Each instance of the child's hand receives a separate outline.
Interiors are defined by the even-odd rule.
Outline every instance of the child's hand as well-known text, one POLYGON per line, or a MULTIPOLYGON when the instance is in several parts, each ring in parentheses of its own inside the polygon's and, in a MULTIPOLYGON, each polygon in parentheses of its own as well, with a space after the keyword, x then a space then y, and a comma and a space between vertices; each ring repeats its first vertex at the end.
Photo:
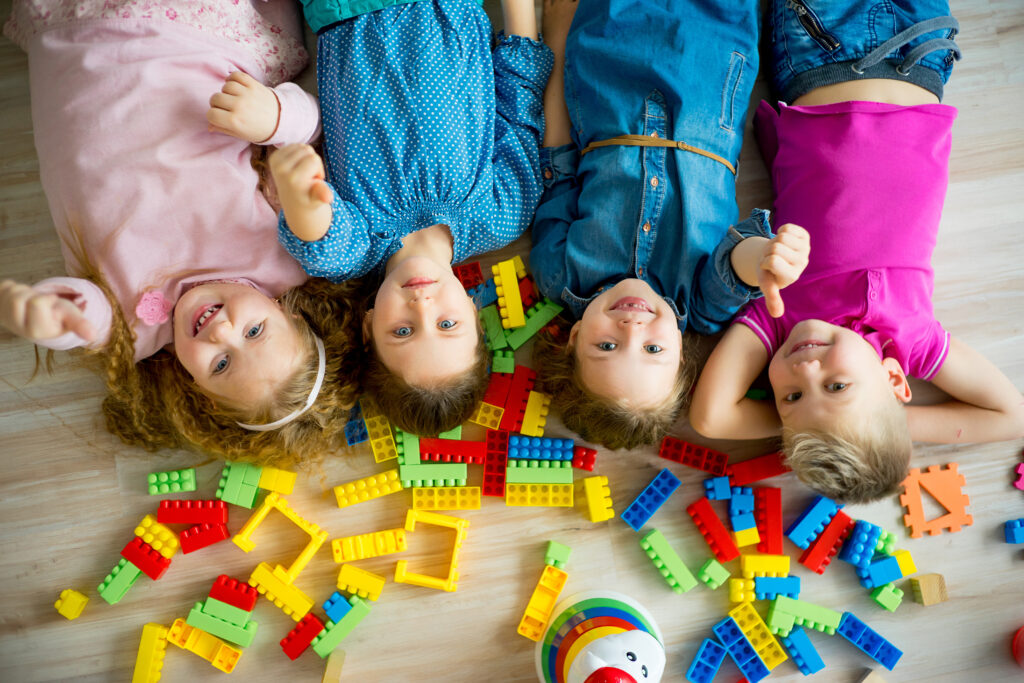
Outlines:
POLYGON ((0 281, 0 323, 15 334, 34 341, 56 338, 68 332, 74 333, 87 342, 95 338, 95 330, 76 305, 67 299, 54 294, 46 294, 38 292, 30 286, 9 280, 0 281))
POLYGON ((279 101, 272 90, 244 72, 231 72, 220 91, 210 98, 210 109, 206 112, 210 131, 220 132, 239 139, 254 143, 260 143, 270 139, 276 132, 280 111, 279 101))
POLYGON ((330 223, 332 194, 324 180, 325 174, 323 162, 310 145, 292 144, 284 146, 270 155, 269 162, 270 170, 276 186, 283 211, 290 228, 295 235, 306 241, 314 241, 325 235, 330 223), (326 225, 322 220, 326 213, 326 225))
POLYGON ((768 313, 773 317, 781 317, 784 312, 784 305, 780 294, 780 290, 795 282, 808 264, 810 249, 809 233, 803 228, 794 224, 785 224, 778 229, 774 238, 766 243, 758 269, 758 284, 764 296, 768 313))

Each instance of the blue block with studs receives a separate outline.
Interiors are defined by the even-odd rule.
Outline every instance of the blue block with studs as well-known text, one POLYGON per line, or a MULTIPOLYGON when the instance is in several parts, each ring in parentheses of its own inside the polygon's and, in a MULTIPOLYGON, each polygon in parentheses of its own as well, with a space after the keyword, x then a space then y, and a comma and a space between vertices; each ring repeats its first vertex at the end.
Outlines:
POLYGON ((626 509, 621 516, 634 531, 638 531, 667 499, 680 485, 680 480, 667 469, 662 469, 652 481, 626 509))

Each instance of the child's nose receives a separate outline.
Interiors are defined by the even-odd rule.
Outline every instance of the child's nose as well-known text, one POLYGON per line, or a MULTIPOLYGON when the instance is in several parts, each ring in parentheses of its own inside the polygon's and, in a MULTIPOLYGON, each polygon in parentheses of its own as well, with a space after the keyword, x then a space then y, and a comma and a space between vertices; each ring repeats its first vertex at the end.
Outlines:
POLYGON ((231 326, 230 321, 226 318, 218 321, 214 321, 211 326, 209 339, 213 342, 219 342, 225 339, 231 330, 231 326))

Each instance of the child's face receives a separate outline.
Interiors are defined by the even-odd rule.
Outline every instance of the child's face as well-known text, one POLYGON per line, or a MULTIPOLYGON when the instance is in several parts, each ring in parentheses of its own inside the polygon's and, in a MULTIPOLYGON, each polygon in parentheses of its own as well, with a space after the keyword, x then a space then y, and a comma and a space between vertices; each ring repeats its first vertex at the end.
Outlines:
POLYGON ((476 361, 479 338, 476 307, 449 266, 441 266, 427 258, 416 256, 404 260, 388 274, 377 293, 374 308, 368 312, 366 323, 381 361, 391 371, 413 386, 429 387, 441 384, 468 371, 476 361))
POLYGON ((174 351, 178 359, 205 393, 214 397, 223 397, 239 406, 268 396, 297 371, 304 360, 300 334, 288 316, 277 303, 249 285, 236 283, 207 283, 192 288, 179 299, 173 313, 174 351))
POLYGON ((775 395, 777 409, 784 425, 798 431, 835 427, 840 423, 871 416, 883 401, 891 401, 893 396, 904 402, 910 401, 910 389, 899 363, 893 358, 881 359, 873 346, 854 331, 818 320, 805 320, 797 324, 769 363, 769 376, 775 395))
POLYGON ((673 310, 646 282, 638 279, 628 279, 603 292, 588 305, 580 321, 573 326, 570 336, 570 345, 577 358, 581 381, 588 390, 602 397, 621 400, 631 406, 641 407, 661 404, 670 396, 675 384, 681 358, 682 337, 673 310))

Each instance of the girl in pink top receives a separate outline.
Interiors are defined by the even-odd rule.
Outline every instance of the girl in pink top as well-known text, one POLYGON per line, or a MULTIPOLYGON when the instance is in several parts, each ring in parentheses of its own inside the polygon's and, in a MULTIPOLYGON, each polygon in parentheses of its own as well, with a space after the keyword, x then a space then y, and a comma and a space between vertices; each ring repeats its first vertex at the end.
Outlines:
POLYGON ((809 232, 812 247, 809 264, 798 282, 786 289, 784 306, 770 312, 762 300, 742 310, 709 359, 698 382, 689 418, 699 433, 716 438, 764 438, 782 433, 787 463, 811 488, 840 501, 865 502, 892 492, 905 477, 913 440, 948 443, 1010 440, 1024 435, 1024 405, 1021 394, 990 361, 949 335, 934 318, 932 305, 933 275, 930 263, 946 189, 951 127, 957 110, 939 103, 943 85, 959 52, 954 42, 956 23, 944 2, 915 2, 916 16, 877 16, 864 2, 777 2, 774 12, 775 85, 783 101, 778 112, 763 102, 756 115, 757 133, 776 193, 775 222, 799 224, 809 232), (932 381, 953 398, 939 405, 912 407, 907 375, 932 381), (775 404, 746 398, 747 391, 767 364, 775 404), (893 27, 893 34, 871 38, 867 24, 893 27))
POLYGON ((194 445, 235 457, 264 459, 310 451, 314 438, 336 448, 342 427, 323 433, 335 410, 352 404, 354 389, 337 380, 348 342, 344 334, 349 298, 336 296, 342 289, 323 282, 306 283, 307 275, 276 241, 277 213, 261 192, 251 146, 311 141, 319 132, 317 101, 286 80, 306 65, 298 16, 292 2, 181 2, 24 0, 16 2, 4 32, 29 54, 33 126, 42 180, 70 276, 47 279, 30 287, 7 280, 0 284, 0 322, 13 332, 53 349, 85 347, 103 355, 110 394, 103 405, 109 428, 128 442, 148 447, 194 445))

